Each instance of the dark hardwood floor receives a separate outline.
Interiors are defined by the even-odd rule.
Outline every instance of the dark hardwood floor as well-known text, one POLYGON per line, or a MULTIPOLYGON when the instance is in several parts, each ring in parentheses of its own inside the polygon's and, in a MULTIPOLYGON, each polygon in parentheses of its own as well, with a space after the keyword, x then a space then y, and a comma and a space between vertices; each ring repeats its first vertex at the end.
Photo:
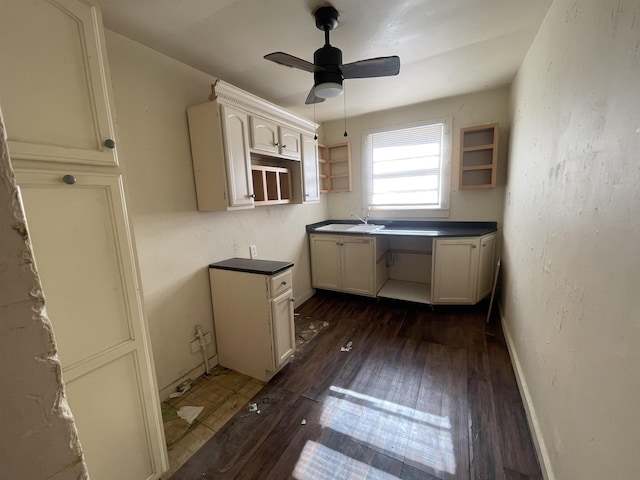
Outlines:
POLYGON ((170 478, 174 480, 231 479, 294 479, 301 480, 356 479, 392 480, 397 479, 488 479, 521 480, 542 478, 501 328, 497 319, 485 324, 487 304, 470 307, 437 307, 434 312, 427 306, 320 292, 298 309, 297 324, 330 322, 328 326, 297 352, 292 361, 254 397, 262 413, 239 412, 170 478), (348 352, 340 351, 350 340, 353 348, 348 352))

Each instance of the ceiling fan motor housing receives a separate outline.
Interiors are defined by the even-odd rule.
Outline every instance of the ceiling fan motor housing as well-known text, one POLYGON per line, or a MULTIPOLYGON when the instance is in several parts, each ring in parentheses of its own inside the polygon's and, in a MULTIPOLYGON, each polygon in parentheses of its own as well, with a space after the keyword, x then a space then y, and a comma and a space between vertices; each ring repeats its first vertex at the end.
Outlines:
POLYGON ((342 53, 340 49, 328 45, 327 45, 315 51, 314 56, 314 64, 323 67, 314 72, 314 79, 316 85, 321 83, 332 82, 342 85, 343 77, 339 67, 342 63, 342 53))

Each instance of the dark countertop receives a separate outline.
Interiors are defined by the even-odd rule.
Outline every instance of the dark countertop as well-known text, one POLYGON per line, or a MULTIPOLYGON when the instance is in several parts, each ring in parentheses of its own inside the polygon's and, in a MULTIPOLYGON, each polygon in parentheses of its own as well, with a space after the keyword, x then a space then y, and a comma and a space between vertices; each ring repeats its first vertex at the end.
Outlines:
POLYGON ((219 262, 210 264, 209 268, 228 270, 250 273, 268 275, 272 275, 283 271, 294 266, 295 265, 291 262, 251 259, 241 258, 232 258, 219 262))
POLYGON ((306 226, 306 232, 311 233, 341 235, 362 235, 385 236, 407 236, 430 237, 473 237, 485 235, 497 231, 497 222, 470 222, 448 221, 401 221, 379 220, 370 220, 369 224, 382 225, 386 227, 369 233, 355 232, 315 231, 319 227, 331 224, 351 224, 356 225, 362 223, 348 220, 328 220, 306 226))

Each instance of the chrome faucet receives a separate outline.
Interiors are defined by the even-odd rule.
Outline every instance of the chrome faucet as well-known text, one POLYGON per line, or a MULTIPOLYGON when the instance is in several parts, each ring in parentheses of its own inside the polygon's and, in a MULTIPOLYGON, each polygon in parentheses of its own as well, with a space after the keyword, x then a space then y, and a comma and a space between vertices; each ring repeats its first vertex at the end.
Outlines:
POLYGON ((359 216, 356 214, 351 214, 351 216, 356 218, 363 222, 363 224, 368 225, 369 214, 368 210, 364 219, 359 216))

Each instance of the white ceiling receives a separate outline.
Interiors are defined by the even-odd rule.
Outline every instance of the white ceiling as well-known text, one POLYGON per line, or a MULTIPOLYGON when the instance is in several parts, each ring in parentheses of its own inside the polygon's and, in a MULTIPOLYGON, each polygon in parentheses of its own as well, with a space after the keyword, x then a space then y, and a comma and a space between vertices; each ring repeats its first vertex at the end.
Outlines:
MULTIPOLYGON (((331 32, 331 44, 343 51, 343 64, 378 56, 399 55, 401 62, 400 74, 395 77, 345 80, 347 112, 350 116, 491 88, 510 83, 534 37, 552 0, 335 0, 330 3, 340 12, 338 28, 331 32)), ((267 53, 282 51, 313 62, 313 52, 324 44, 324 33, 317 29, 311 12, 319 5, 328 3, 320 0, 96 0, 102 9, 105 27, 308 118, 313 118, 313 107, 303 105, 313 82, 313 74, 279 65, 262 58, 267 53)), ((316 106, 316 121, 342 118, 344 112, 343 98, 330 99, 316 106)))

